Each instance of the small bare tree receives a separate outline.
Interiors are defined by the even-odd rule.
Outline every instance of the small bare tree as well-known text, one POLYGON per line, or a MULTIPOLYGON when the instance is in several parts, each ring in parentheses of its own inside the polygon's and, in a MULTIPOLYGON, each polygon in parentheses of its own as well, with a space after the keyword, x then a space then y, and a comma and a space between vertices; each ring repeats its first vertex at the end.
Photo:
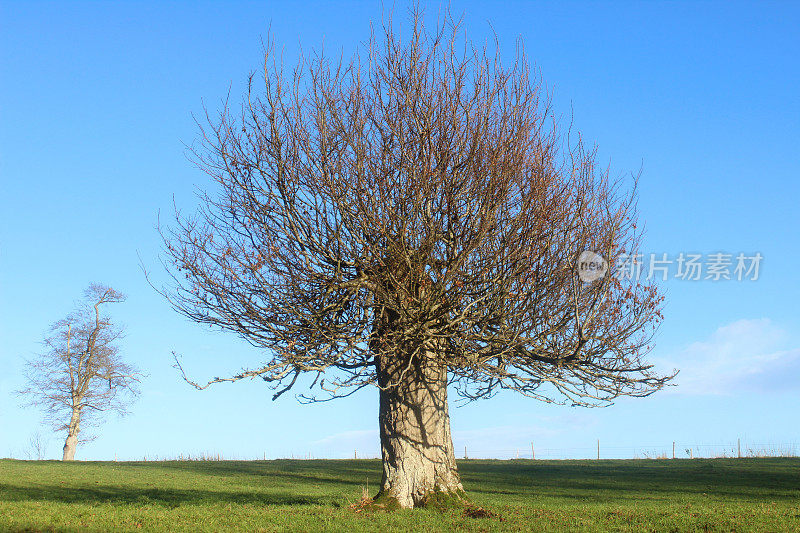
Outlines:
POLYGON ((46 448, 46 443, 43 439, 40 431, 36 431, 29 436, 28 444, 28 448, 26 451, 26 455, 28 459, 37 460, 44 460, 46 448))
POLYGON ((305 372, 315 392, 301 397, 312 400, 338 397, 374 385, 379 394, 379 425, 384 471, 381 492, 405 507, 423 505, 431 491, 461 494, 450 430, 448 389, 468 400, 488 397, 505 388, 542 401, 582 405, 605 404, 622 395, 645 396, 663 387, 672 376, 656 374, 644 359, 659 314, 662 297, 654 285, 608 275, 586 284, 576 274, 576 260, 583 250, 598 252, 613 266, 623 254, 635 254, 639 241, 634 189, 597 166, 594 151, 558 133, 547 98, 522 54, 506 67, 496 53, 460 41, 458 25, 450 20, 428 33, 416 12, 408 38, 402 40, 389 23, 349 64, 316 56, 287 75, 267 49, 260 89, 252 77, 240 112, 226 107, 202 129, 202 144, 195 152, 198 164, 216 182, 217 192, 203 195, 197 216, 178 215, 174 226, 163 234, 174 285, 161 290, 177 311, 198 322, 232 331, 267 353, 264 363, 209 383, 259 378, 276 385, 275 398, 298 383, 305 372))
POLYGON ((57 432, 66 431, 67 435, 63 450, 63 461, 73 460, 79 440, 89 440, 85 429, 99 422, 101 413, 111 410, 124 415, 129 404, 138 394, 137 386, 141 377, 137 369, 121 360, 116 342, 122 337, 122 328, 113 324, 103 310, 106 305, 124 301, 124 295, 109 287, 93 283, 86 291, 77 309, 64 318, 54 323, 44 341, 46 351, 26 363, 27 388, 17 392, 27 399, 28 404, 42 409, 46 420, 57 432))

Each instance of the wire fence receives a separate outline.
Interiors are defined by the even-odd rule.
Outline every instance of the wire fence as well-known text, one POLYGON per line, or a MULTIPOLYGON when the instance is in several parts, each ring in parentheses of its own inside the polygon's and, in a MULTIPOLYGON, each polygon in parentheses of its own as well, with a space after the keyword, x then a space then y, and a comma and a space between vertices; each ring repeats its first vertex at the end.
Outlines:
MULTIPOLYGON (((663 445, 604 445, 599 439, 587 446, 563 447, 553 448, 539 447, 533 442, 524 447, 492 448, 472 448, 468 445, 456 449, 456 458, 460 460, 481 459, 510 460, 524 459, 546 460, 659 459, 738 458, 769 457, 800 457, 800 446, 796 443, 750 443, 739 440, 729 443, 705 444, 676 441, 663 445)), ((161 456, 157 455, 149 455, 133 458, 117 458, 115 455, 114 460, 168 461, 181 460, 185 461, 264 460, 284 459, 303 460, 344 459, 380 459, 380 452, 374 449, 364 450, 355 449, 349 453, 338 450, 317 450, 310 452, 272 454, 265 452, 258 456, 227 455, 219 452, 204 452, 161 456)))
POLYGON ((462 451, 461 458, 470 459, 503 459, 507 460, 520 459, 565 460, 576 459, 662 459, 727 458, 766 457, 800 457, 800 447, 795 443, 746 443, 740 440, 730 443, 711 444, 691 443, 677 441, 663 445, 605 445, 597 439, 593 445, 555 448, 537 447, 534 442, 527 447, 485 450, 479 449, 471 449, 466 445, 462 451))

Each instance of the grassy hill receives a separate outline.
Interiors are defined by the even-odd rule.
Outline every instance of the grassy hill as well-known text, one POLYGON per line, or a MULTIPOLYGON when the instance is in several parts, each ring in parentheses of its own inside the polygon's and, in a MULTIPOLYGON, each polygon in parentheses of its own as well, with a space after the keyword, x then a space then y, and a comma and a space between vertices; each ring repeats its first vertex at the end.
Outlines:
POLYGON ((351 505, 359 501, 365 489, 374 496, 380 480, 380 463, 376 460, 176 461, 172 462, 33 462, 0 459, 0 531, 96 531, 119 530, 144 531, 317 531, 435 531, 459 529, 473 531, 800 531, 800 458, 748 459, 552 461, 459 461, 464 486, 474 503, 497 514, 491 518, 472 518, 459 511, 414 510, 390 513, 354 510, 351 505))

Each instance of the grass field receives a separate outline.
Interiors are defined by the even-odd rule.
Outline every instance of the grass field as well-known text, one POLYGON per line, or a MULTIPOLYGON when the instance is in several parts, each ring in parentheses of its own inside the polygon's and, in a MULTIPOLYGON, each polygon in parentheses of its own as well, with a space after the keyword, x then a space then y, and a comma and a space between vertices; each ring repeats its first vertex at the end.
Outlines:
POLYGON ((0 459, 0 531, 105 531, 109 530, 204 531, 238 530, 247 531, 396 531, 421 530, 519 531, 800 531, 800 459, 763 459, 555 461, 460 461, 459 466, 465 488, 474 503, 498 514, 492 518, 471 518, 458 511, 415 510, 389 513, 357 511, 350 507, 361 498, 363 487, 375 494, 380 478, 380 463, 376 460, 319 460, 151 462, 33 462, 0 459))

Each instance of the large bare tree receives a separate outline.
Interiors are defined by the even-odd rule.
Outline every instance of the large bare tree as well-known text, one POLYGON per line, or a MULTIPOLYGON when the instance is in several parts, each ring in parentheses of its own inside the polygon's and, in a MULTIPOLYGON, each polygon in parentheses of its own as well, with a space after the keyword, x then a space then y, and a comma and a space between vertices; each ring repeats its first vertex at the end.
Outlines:
POLYGON ((17 392, 26 398, 29 404, 42 408, 46 420, 57 432, 66 431, 67 435, 63 449, 63 461, 74 460, 78 442, 88 440, 86 429, 100 421, 102 412, 111 411, 125 415, 127 406, 137 395, 141 373, 121 359, 116 342, 122 337, 122 328, 114 325, 103 309, 106 305, 124 301, 124 295, 109 287, 93 283, 86 291, 76 310, 52 325, 44 341, 46 351, 26 363, 27 388, 17 392))
POLYGON ((381 494, 406 507, 423 506, 431 490, 461 494, 450 431, 448 391, 472 401, 508 389, 539 400, 580 405, 606 404, 621 395, 646 396, 663 387, 672 376, 656 374, 644 360, 663 300, 656 287, 609 274, 589 284, 576 277, 577 255, 588 249, 602 255, 612 267, 620 256, 635 252, 639 243, 634 182, 613 179, 596 164, 595 151, 559 132, 548 98, 521 51, 510 65, 503 65, 498 51, 472 45, 450 19, 428 32, 419 13, 413 13, 411 31, 402 39, 389 22, 349 61, 331 61, 319 53, 286 71, 267 46, 263 74, 252 75, 241 107, 225 104, 218 115, 209 113, 194 153, 198 165, 215 181, 215 189, 200 194, 200 209, 164 229, 166 264, 175 281, 161 290, 177 311, 195 321, 234 332, 264 352, 263 363, 205 384, 190 380, 177 360, 184 378, 200 389, 219 382, 258 377, 276 386, 275 398, 299 383, 311 386, 302 399, 319 400, 344 396, 369 385, 377 387, 383 471, 381 494))

